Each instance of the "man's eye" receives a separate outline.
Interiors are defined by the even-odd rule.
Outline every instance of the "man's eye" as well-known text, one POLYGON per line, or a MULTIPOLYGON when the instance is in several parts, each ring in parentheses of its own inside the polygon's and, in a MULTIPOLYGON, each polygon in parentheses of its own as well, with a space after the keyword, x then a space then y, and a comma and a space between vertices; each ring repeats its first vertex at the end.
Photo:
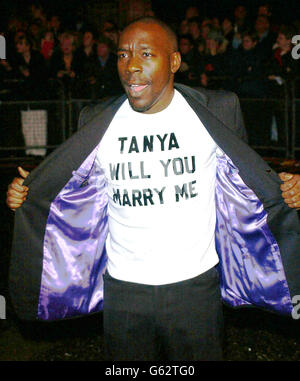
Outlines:
POLYGON ((152 54, 148 52, 145 52, 144 51, 143 56, 147 57, 151 57, 152 55, 152 54))
POLYGON ((119 59, 126 58, 127 56, 127 54, 125 53, 120 53, 118 56, 119 59))

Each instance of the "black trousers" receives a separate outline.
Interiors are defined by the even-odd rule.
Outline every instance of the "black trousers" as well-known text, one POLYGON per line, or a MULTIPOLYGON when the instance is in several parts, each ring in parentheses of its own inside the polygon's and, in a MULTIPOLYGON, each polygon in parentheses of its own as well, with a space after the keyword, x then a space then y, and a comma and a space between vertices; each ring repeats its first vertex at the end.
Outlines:
POLYGON ((213 268, 199 276, 185 281, 165 285, 155 286, 143 285, 114 279, 107 272, 104 276, 104 335, 107 359, 111 361, 192 361, 211 360, 218 361, 222 360, 222 344, 223 316, 217 269, 213 268))

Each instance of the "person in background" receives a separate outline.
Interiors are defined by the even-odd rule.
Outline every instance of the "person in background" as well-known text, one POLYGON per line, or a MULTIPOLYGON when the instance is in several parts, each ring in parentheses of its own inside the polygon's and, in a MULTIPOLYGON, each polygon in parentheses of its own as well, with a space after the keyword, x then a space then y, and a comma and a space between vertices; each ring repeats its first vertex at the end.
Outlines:
POLYGON ((175 81, 181 83, 192 86, 199 86, 200 82, 200 75, 203 71, 202 63, 200 54, 199 54, 197 49, 194 45, 193 38, 189 35, 181 35, 179 38, 179 50, 181 54, 181 64, 179 69, 175 75, 175 81))
POLYGON ((59 37, 62 32, 62 25, 61 18, 57 15, 52 15, 49 20, 48 23, 48 29, 49 29, 53 32, 55 41, 55 44, 58 45, 59 43, 59 37))
POLYGON ((89 83, 92 87, 92 98, 97 99, 122 93, 123 91, 119 79, 117 71, 117 57, 113 51, 113 45, 110 39, 104 36, 99 36, 95 44, 96 46, 96 53, 92 63, 90 67, 90 78, 88 79, 89 83))
POLYGON ((117 26, 114 22, 110 21, 105 21, 103 26, 101 34, 105 37, 111 41, 110 46, 110 50, 115 53, 116 53, 118 43, 119 35, 120 35, 119 30, 117 26))
POLYGON ((201 83, 204 87, 209 86, 212 88, 217 88, 223 83, 223 79, 216 77, 221 77, 226 74, 225 57, 226 43, 224 44, 225 40, 221 32, 217 30, 211 29, 207 35, 206 44, 206 48, 205 53, 203 57, 203 66, 204 70, 201 77, 201 83))
POLYGON ((272 32, 278 33, 280 26, 279 27, 278 23, 274 22, 273 12, 272 5, 269 3, 263 3, 259 5, 257 12, 257 16, 266 16, 270 21, 271 26, 270 28, 272 32))
POLYGON ((178 33, 177 33, 179 36, 188 34, 189 32, 189 28, 188 21, 187 19, 183 19, 179 24, 178 33))
MULTIPOLYGON (((232 76, 224 85, 226 89, 234 92, 239 96, 243 98, 263 98, 267 97, 267 85, 265 75, 265 68, 262 57, 256 47, 258 41, 258 37, 254 31, 247 31, 242 34, 242 44, 240 48, 236 50, 232 50, 227 59, 228 69, 228 73, 232 76)), ((243 114, 248 135, 249 143, 251 146, 270 145, 270 123, 268 115, 270 108, 270 103, 254 100, 245 102, 243 106, 243 114)))
POLYGON ((222 22, 221 25, 222 34, 227 41, 227 51, 233 49, 232 42, 233 44, 233 39, 235 34, 232 20, 228 17, 225 17, 222 22))
POLYGON ((235 7, 234 12, 234 22, 233 20, 234 35, 232 41, 232 48, 234 49, 238 49, 242 42, 242 34, 245 30, 249 28, 249 22, 248 11, 246 7, 242 4, 240 4, 235 7))
POLYGON ((41 53, 46 61, 47 62, 49 61, 52 56, 55 47, 55 43, 54 34, 51 30, 47 30, 49 31, 46 31, 42 39, 41 40, 41 53))
POLYGON ((96 45, 95 32, 91 29, 86 29, 83 35, 82 41, 82 45, 75 51, 74 58, 75 64, 76 66, 75 71, 77 74, 79 80, 78 87, 78 91, 81 95, 82 98, 87 98, 87 99, 91 97, 91 90, 90 85, 95 83, 95 77, 94 68, 97 57, 96 50, 96 45))
POLYGON ((185 18, 186 20, 190 20, 190 19, 195 17, 199 18, 200 17, 199 10, 197 6, 191 5, 193 6, 189 6, 186 10, 185 14, 185 18))
POLYGON ((28 33, 32 42, 32 48, 36 50, 40 50, 41 37, 43 33, 43 27, 41 23, 40 19, 35 19, 29 24, 28 29, 28 33))
POLYGON ((201 28, 200 26, 201 33, 201 37, 206 43, 208 33, 213 29, 211 21, 212 20, 208 18, 204 18, 204 19, 201 23, 201 28))
POLYGON ((266 62, 271 58, 272 54, 272 50, 275 43, 276 42, 277 34, 271 31, 270 28, 270 22, 268 18, 268 17, 261 15, 256 18, 255 27, 255 31, 258 36, 258 40, 256 48, 259 52, 260 54, 263 58, 264 62, 266 62))
POLYGON ((274 83, 274 81, 279 85, 281 85, 282 81, 285 80, 287 81, 296 77, 299 73, 299 63, 292 57, 291 52, 293 47, 292 40, 293 36, 297 34, 297 29, 293 26, 287 26, 285 25, 280 28, 276 42, 275 49, 273 52, 272 58, 269 62, 268 69, 268 79, 274 83))
POLYGON ((189 19, 188 20, 189 33, 193 39, 194 45, 195 47, 202 36, 201 33, 201 19, 198 17, 194 17, 189 19))
POLYGON ((232 52, 227 61, 229 66, 228 71, 233 77, 231 81, 232 85, 231 90, 237 93, 238 96, 248 98, 248 97, 261 98, 267 96, 265 78, 265 69, 261 55, 256 49, 256 46, 258 41, 258 37, 255 32, 247 31, 242 34, 242 44, 240 48, 232 52))
POLYGON ((241 33, 246 30, 249 26, 248 12, 246 7, 242 4, 240 4, 236 6, 234 10, 234 29, 235 33, 241 33))
POLYGON ((75 47, 74 36, 70 33, 64 32, 60 37, 60 45, 58 50, 54 52, 51 58, 50 63, 50 74, 51 78, 55 78, 61 81, 67 91, 72 91, 73 83, 76 76, 76 72, 75 71, 76 65, 74 61, 74 55, 75 47))
MULTIPOLYGON (((276 144, 282 146, 286 145, 287 141, 286 120, 284 100, 287 99, 291 99, 291 81, 299 76, 299 62, 292 57, 291 52, 293 46, 292 43, 292 38, 296 33, 296 29, 292 26, 282 26, 279 31, 275 46, 275 50, 272 51, 272 55, 268 62, 266 70, 267 74, 268 95, 271 98, 280 100, 280 102, 274 102, 270 111, 270 126, 272 123, 276 126, 277 132, 277 140, 276 144)), ((292 110, 289 110, 287 116, 289 124, 291 121, 292 110)))
POLYGON ((19 88, 18 98, 27 100, 40 98, 41 100, 45 95, 44 90, 46 85, 47 75, 45 60, 39 51, 32 49, 32 44, 28 35, 23 35, 16 40, 16 49, 17 55, 14 64, 14 77, 23 81, 19 88))

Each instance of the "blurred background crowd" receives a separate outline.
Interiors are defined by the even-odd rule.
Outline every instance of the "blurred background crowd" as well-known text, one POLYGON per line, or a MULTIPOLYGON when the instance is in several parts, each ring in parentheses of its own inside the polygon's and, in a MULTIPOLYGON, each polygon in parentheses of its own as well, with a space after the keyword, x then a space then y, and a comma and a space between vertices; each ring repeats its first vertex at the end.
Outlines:
MULTIPOLYGON (((47 2, 24 2, 22 9, 15 7, 16 12, 8 13, 0 31, 6 40, 6 59, 0 60, 0 100, 28 100, 55 99, 58 95, 58 84, 69 97, 77 99, 97 99, 122 93, 116 66, 116 49, 119 35, 126 23, 136 17, 145 15, 156 16, 169 23, 177 34, 179 47, 182 57, 182 63, 179 71, 175 77, 175 81, 195 87, 230 90, 245 98, 282 98, 290 83, 299 75, 299 60, 293 59, 291 52, 293 48, 292 37, 300 34, 300 21, 297 14, 285 18, 288 13, 282 7, 273 8, 273 2, 255 2, 254 6, 247 2, 232 2, 220 12, 217 6, 227 1, 213 2, 216 6, 215 11, 211 6, 208 13, 200 1, 188 2, 180 8, 181 12, 175 16, 170 10, 173 2, 167 1, 165 10, 162 2, 146 0, 98 0, 98 8, 117 6, 118 17, 110 17, 110 13, 101 13, 102 17, 96 22, 91 15, 94 11, 93 5, 97 2, 78 2, 78 8, 74 2, 73 17, 63 12, 56 12, 54 7, 48 9, 47 2)), ((257 114, 265 113, 266 105, 256 105, 257 114)), ((284 141, 284 131, 278 141, 284 141)), ((270 120, 265 120, 261 122, 270 124, 270 120)), ((270 118, 275 113, 271 109, 270 118)), ((288 1, 280 3, 288 5, 288 1)))
MULTIPOLYGON (((221 18, 216 15, 204 15, 196 5, 187 6, 181 19, 171 25, 177 34, 180 51, 182 55, 182 65, 176 76, 176 81, 193 86, 202 86, 212 88, 224 88, 235 91, 241 96, 254 97, 266 97, 279 91, 282 82, 297 77, 299 70, 299 61, 292 58, 291 51, 293 47, 291 40, 294 35, 300 34, 300 20, 283 20, 273 16, 272 4, 261 3, 250 16, 247 7, 241 4, 234 6, 231 12, 221 18)), ((46 7, 38 3, 34 3, 22 10, 22 14, 11 15, 0 32, 6 37, 7 58, 0 61, 0 77, 2 84, 10 80, 21 79, 27 83, 14 96, 21 98, 48 98, 46 83, 49 78, 61 80, 65 86, 71 90, 73 97, 94 98, 115 94, 121 91, 116 69, 116 47, 121 28, 114 20, 102 20, 101 25, 93 25, 86 22, 84 13, 70 26, 61 14, 48 13, 46 7)), ((141 1, 140 15, 156 15, 148 1, 141 1)))

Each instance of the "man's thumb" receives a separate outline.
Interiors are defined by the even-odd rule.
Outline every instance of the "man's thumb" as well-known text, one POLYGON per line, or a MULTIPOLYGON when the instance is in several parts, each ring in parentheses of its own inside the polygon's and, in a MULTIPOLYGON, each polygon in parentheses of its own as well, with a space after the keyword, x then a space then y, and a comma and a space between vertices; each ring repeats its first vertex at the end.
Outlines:
POLYGON ((25 179, 29 174, 29 172, 25 170, 21 167, 18 167, 18 170, 21 176, 25 179))
POLYGON ((279 176, 282 181, 287 181, 293 178, 293 175, 288 173, 282 172, 284 173, 280 173, 279 176))

